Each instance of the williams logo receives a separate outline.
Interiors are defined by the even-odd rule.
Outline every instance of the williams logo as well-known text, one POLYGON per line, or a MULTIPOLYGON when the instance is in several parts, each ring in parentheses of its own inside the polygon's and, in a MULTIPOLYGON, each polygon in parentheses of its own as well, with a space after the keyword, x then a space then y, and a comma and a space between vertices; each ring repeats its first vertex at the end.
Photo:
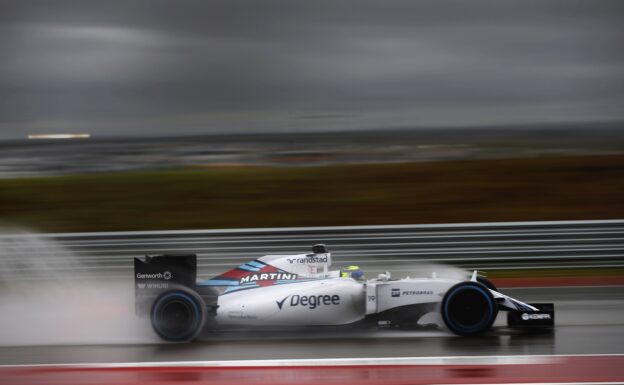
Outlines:
POLYGON ((319 307, 324 306, 340 305, 340 300, 341 300, 339 295, 318 295, 314 296, 296 295, 287 296, 280 301, 276 301, 277 306, 280 310, 283 308, 284 304, 288 304, 292 307, 302 306, 307 307, 310 309, 315 309, 319 307))
POLYGON ((393 288, 391 292, 391 296, 394 297, 400 297, 401 294, 400 289, 396 288, 393 288))
POLYGON ((166 289, 169 287, 169 283, 157 282, 155 283, 138 283, 137 286, 140 289, 166 289))

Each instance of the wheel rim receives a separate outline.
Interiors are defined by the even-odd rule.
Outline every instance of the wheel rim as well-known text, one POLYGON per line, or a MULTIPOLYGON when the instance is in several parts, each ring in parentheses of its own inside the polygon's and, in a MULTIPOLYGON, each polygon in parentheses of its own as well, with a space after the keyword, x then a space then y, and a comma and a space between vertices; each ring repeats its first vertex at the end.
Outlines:
POLYGON ((158 334, 167 339, 172 340, 183 340, 191 337, 195 332, 199 323, 199 309, 195 301, 186 295, 181 293, 173 293, 160 299, 154 308, 152 321, 154 328, 158 334))

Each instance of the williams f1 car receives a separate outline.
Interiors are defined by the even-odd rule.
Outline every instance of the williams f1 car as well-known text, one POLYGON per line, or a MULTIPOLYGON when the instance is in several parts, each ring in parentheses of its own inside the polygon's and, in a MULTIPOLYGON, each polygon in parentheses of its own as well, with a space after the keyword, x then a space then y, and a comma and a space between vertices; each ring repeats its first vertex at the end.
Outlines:
POLYGON ((527 304, 499 292, 490 281, 474 273, 461 280, 438 277, 433 273, 429 277, 392 279, 389 273, 381 274, 375 279, 364 280, 361 272, 330 270, 332 262, 331 255, 324 245, 314 245, 311 254, 287 255, 267 255, 239 266, 211 279, 197 281, 196 255, 164 255, 135 259, 135 302, 137 315, 148 316, 155 333, 167 341, 191 341, 204 330, 234 327, 348 325, 362 323, 389 328, 408 328, 416 325, 426 313, 438 313, 449 330, 457 335, 470 336, 482 334, 490 329, 500 309, 508 312, 508 327, 552 328, 554 324, 554 304, 527 304))

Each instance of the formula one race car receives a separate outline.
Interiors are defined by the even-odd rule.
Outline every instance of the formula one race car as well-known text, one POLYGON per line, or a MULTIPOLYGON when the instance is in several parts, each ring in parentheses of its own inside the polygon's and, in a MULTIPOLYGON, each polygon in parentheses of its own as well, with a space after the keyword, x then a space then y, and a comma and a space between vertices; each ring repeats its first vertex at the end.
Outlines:
POLYGON ((165 255, 135 259, 135 297, 137 314, 150 317, 153 330, 165 341, 191 341, 207 328, 277 326, 350 325, 358 323, 371 323, 378 327, 409 327, 417 324, 419 319, 427 313, 438 312, 449 330, 456 334, 466 336, 479 335, 489 330, 495 320, 499 310, 508 311, 508 326, 513 327, 553 328, 554 322, 554 304, 527 304, 498 292, 491 282, 475 273, 463 280, 438 278, 434 272, 430 277, 391 279, 389 273, 381 274, 375 279, 365 280, 358 271, 330 271, 331 255, 324 245, 314 245, 311 254, 289 255, 268 255, 239 266, 216 277, 201 282, 196 282, 196 255, 165 255))

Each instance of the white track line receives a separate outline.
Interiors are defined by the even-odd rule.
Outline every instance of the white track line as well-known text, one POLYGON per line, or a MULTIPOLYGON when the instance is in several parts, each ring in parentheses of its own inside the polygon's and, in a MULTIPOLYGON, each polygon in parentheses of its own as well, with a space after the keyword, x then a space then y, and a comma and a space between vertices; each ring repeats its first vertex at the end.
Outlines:
POLYGON ((330 358, 308 359, 286 359, 195 361, 134 362, 121 363, 39 364, 0 365, 0 368, 16 368, 23 367, 28 368, 51 367, 91 368, 132 368, 155 367, 288 367, 299 366, 303 367, 324 366, 371 366, 400 365, 404 366, 425 365, 509 365, 532 364, 550 364, 559 362, 563 359, 571 357, 622 357, 624 354, 572 354, 570 355, 518 355, 496 356, 450 356, 428 357, 393 357, 371 358, 330 358))

